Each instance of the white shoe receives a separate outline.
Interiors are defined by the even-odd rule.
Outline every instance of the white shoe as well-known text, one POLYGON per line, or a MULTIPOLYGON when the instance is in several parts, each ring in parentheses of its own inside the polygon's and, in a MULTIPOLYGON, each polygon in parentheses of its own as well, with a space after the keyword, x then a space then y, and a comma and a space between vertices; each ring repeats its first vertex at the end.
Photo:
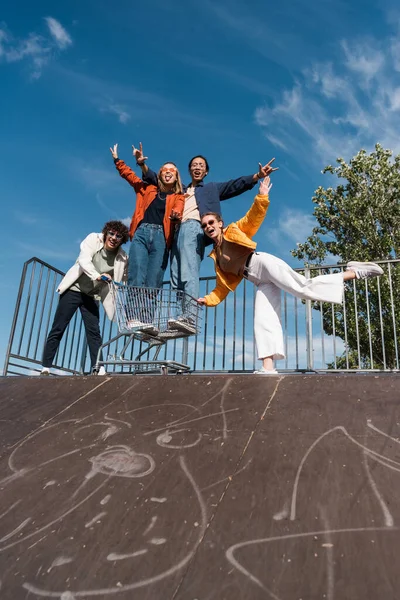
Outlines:
POLYGON ((177 330, 186 333, 193 334, 197 333, 195 322, 190 318, 185 317, 181 316, 182 317, 172 318, 168 320, 168 328, 171 330, 177 330))
POLYGON ((276 369, 268 370, 264 369, 264 367, 262 367, 258 370, 254 371, 254 374, 263 375, 274 375, 278 374, 278 371, 276 369))
POLYGON ((347 270, 353 271, 356 275, 356 279, 364 279, 372 277, 377 277, 383 275, 383 270, 380 266, 375 263, 371 262, 363 262, 351 261, 347 263, 347 270))
POLYGON ((40 375, 43 376, 49 376, 50 374, 50 369, 45 367, 43 367, 41 372, 40 375))
POLYGON ((100 366, 100 367, 97 374, 99 376, 104 376, 106 375, 106 371, 104 366, 100 366))
POLYGON ((144 330, 142 331, 154 329, 153 325, 149 323, 145 323, 139 320, 135 319, 128 321, 127 322, 126 327, 129 329, 142 330, 144 330))

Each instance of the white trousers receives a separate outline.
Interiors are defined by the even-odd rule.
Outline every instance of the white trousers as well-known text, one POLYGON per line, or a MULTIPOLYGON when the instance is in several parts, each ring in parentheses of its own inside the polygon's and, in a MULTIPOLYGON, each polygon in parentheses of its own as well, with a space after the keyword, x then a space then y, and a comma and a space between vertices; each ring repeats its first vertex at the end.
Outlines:
POLYGON ((342 273, 322 275, 309 279, 293 270, 290 266, 280 259, 270 254, 257 252, 252 256, 248 270, 247 279, 256 285, 254 330, 259 360, 271 356, 276 360, 285 358, 283 334, 281 322, 281 289, 299 298, 341 304, 343 300, 344 284, 342 273))

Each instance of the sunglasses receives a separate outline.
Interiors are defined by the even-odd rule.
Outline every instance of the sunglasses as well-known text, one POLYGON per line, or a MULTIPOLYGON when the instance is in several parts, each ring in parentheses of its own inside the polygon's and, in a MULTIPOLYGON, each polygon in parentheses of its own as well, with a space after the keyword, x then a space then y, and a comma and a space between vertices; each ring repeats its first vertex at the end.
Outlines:
POLYGON ((177 171, 178 170, 174 167, 162 167, 161 169, 161 173, 167 172, 176 173, 177 171))
POLYGON ((118 240, 122 240, 123 239, 123 235, 115 232, 109 231, 107 231, 107 235, 110 237, 113 237, 118 240))
POLYGON ((201 223, 201 228, 204 229, 209 225, 215 225, 213 224, 217 222, 215 221, 217 220, 213 219, 206 222, 201 223))

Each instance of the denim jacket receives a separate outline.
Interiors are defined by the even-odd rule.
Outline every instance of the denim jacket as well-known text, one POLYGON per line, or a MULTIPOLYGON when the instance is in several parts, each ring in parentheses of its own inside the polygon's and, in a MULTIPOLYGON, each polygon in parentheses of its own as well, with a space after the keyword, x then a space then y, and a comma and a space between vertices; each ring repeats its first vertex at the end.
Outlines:
MULTIPOLYGON (((200 215, 210 212, 221 214, 220 201, 235 197, 253 188, 256 182, 253 179, 253 175, 248 175, 220 183, 213 182, 205 183, 202 181, 196 185, 195 190, 196 201, 199 209, 200 215)), ((157 174, 149 168, 146 174, 142 176, 143 181, 149 184, 157 185, 157 174)), ((185 193, 188 186, 184 186, 185 193)))

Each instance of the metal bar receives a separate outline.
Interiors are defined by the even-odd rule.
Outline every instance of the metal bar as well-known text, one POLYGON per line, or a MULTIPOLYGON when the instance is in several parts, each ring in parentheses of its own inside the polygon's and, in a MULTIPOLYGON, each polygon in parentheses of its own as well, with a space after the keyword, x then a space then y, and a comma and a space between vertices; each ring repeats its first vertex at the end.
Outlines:
POLYGON ((4 374, 7 374, 8 370, 9 360, 10 354, 14 340, 16 328, 17 323, 22 299, 28 265, 32 261, 28 261, 24 263, 18 291, 16 304, 14 312, 8 344, 6 351, 5 361, 4 368, 4 374))
POLYGON ((399 356, 397 338, 397 331, 396 320, 394 300, 393 292, 392 277, 392 265, 390 262, 388 265, 388 274, 390 294, 390 300, 392 320, 393 332, 393 338, 395 353, 396 368, 399 369, 399 356))

